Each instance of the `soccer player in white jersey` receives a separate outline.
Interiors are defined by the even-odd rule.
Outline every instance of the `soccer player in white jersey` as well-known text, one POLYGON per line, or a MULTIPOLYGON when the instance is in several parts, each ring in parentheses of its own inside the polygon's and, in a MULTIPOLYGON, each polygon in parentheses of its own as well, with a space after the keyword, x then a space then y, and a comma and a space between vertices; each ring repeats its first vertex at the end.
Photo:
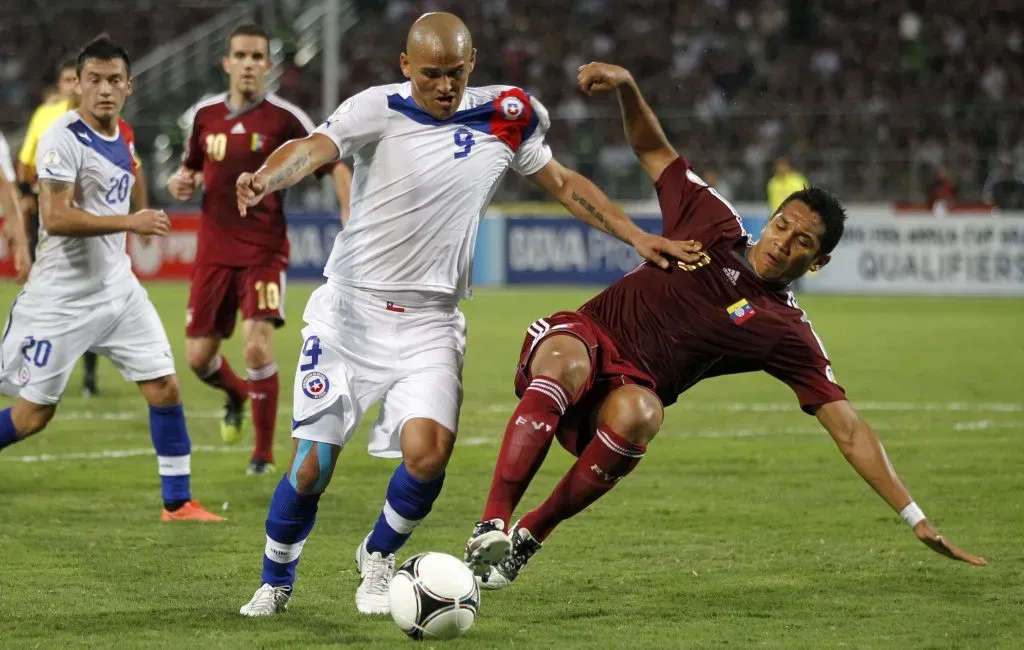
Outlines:
POLYGON ((118 126, 120 112, 131 89, 130 60, 124 49, 104 36, 83 47, 76 60, 82 106, 59 117, 41 138, 35 163, 41 186, 40 209, 42 228, 36 260, 24 289, 12 305, 0 349, 0 391, 18 397, 13 406, 0 412, 0 449, 41 431, 53 416, 77 360, 89 349, 108 357, 127 380, 136 382, 149 406, 150 431, 157 458, 162 487, 162 520, 220 521, 191 498, 190 487, 190 445, 171 348, 157 312, 132 270, 125 248, 126 232, 159 236, 167 234, 171 222, 162 211, 144 209, 129 215, 129 201, 134 180, 131 153, 118 126))
POLYGON ((17 283, 24 284, 31 269, 31 259, 26 228, 23 217, 16 185, 16 176, 8 143, 4 135, 0 131, 0 213, 4 220, 2 235, 7 242, 9 254, 13 260, 17 283))
POLYGON ((675 242, 643 232, 590 181, 555 161, 543 138, 549 124, 546 108, 520 89, 506 86, 466 88, 476 58, 469 32, 461 21, 450 13, 429 13, 411 27, 400 65, 408 83, 371 87, 345 101, 313 135, 280 147, 255 174, 242 174, 237 182, 240 212, 258 203, 266 194, 294 184, 320 166, 341 157, 355 156, 349 224, 338 236, 325 270, 327 283, 314 292, 305 309, 304 341, 295 378, 293 423, 294 453, 290 468, 277 487, 269 507, 261 587, 240 611, 246 616, 268 616, 285 608, 290 597, 299 556, 314 523, 319 499, 330 480, 338 456, 371 404, 382 402, 380 415, 369 436, 370 455, 403 459, 391 477, 380 518, 355 553, 362 581, 356 592, 356 608, 363 614, 388 613, 388 590, 397 551, 430 510, 443 484, 446 464, 454 446, 463 391, 461 381, 467 329, 457 301, 469 297, 473 249, 479 221, 504 173, 511 167, 550 192, 575 216, 633 245, 642 256, 667 268, 670 258, 696 262, 699 244, 675 242))

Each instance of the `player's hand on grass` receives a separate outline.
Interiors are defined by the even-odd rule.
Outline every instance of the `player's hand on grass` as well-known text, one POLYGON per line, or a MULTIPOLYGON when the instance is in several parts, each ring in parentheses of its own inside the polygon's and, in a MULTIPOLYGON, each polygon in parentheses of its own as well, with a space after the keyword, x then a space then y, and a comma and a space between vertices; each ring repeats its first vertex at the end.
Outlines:
POLYGON ((236 190, 238 206, 240 215, 244 217, 248 208, 256 205, 262 200, 266 193, 266 183, 254 173, 242 173, 238 178, 236 182, 236 190))
POLYGON ((171 223, 169 218, 163 210, 145 209, 136 212, 130 215, 130 226, 129 231, 139 235, 148 236, 146 235, 164 236, 171 230, 171 223))
POLYGON ((17 284, 22 285, 27 281, 32 265, 31 256, 27 240, 23 239, 14 244, 14 266, 16 273, 16 280, 17 284))
POLYGON ((628 70, 620 66, 597 62, 591 62, 580 67, 578 73, 578 80, 581 90, 589 94, 596 92, 604 92, 612 90, 618 86, 630 82, 632 78, 628 70))
POLYGON ((197 185, 196 174, 188 169, 181 168, 167 180, 167 188, 172 197, 177 200, 186 201, 192 197, 197 185))
POLYGON ((926 518, 920 522, 914 527, 914 531, 920 541, 921 541, 934 551, 951 559, 977 566, 984 566, 988 563, 982 557, 973 555, 960 549, 947 540, 926 518))
POLYGON ((663 269, 667 269, 678 261, 688 265, 702 266, 707 263, 707 257, 701 253, 702 247, 700 242, 690 240, 682 241, 676 241, 648 233, 644 233, 636 238, 633 244, 636 251, 645 259, 656 264, 663 269))

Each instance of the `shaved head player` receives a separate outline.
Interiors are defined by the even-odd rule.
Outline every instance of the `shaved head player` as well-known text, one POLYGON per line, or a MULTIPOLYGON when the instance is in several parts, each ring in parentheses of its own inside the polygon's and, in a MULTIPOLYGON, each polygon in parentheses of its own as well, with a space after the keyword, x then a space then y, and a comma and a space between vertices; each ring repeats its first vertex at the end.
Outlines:
POLYGON ((294 380, 293 458, 272 499, 267 519, 261 585, 241 614, 266 617, 284 609, 290 597, 300 554, 313 526, 320 497, 329 484, 338 456, 371 405, 381 403, 380 415, 368 438, 371 455, 403 459, 392 475, 377 523, 354 552, 361 579, 355 599, 360 614, 388 613, 388 590, 397 551, 430 511, 441 490, 447 463, 454 446, 463 391, 461 378, 466 341, 465 320, 457 304, 469 296, 474 243, 480 219, 503 175, 511 168, 547 190, 575 216, 633 245, 642 256, 665 268, 672 258, 689 263, 697 260, 696 244, 675 242, 643 232, 591 182, 557 162, 543 139, 550 122, 543 104, 522 89, 508 86, 468 87, 476 56, 468 29, 454 14, 436 13, 424 15, 411 28, 400 63, 406 83, 372 87, 346 100, 313 135, 281 147, 255 174, 243 174, 236 183, 240 209, 245 212, 265 194, 291 185, 323 164, 348 155, 355 159, 350 221, 337 239, 325 269, 326 283, 314 292, 305 308, 304 340, 294 380))

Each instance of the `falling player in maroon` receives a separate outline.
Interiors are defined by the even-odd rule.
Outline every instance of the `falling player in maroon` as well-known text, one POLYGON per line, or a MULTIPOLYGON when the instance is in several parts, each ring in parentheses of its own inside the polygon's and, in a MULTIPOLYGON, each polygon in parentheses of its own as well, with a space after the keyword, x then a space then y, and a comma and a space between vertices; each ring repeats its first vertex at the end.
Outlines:
POLYGON ((871 427, 856 413, 835 379, 824 348, 788 287, 790 282, 825 265, 842 234, 845 212, 835 196, 813 187, 791 195, 769 221, 756 244, 747 236, 733 207, 701 180, 667 141, 654 114, 642 98, 628 70, 596 62, 582 67, 578 79, 584 92, 617 91, 626 134, 645 171, 654 179, 666 238, 702 241, 705 258, 696 264, 680 264, 666 271, 645 263, 573 312, 560 312, 532 324, 523 345, 515 385, 520 401, 506 429, 484 512, 466 546, 466 561, 488 589, 506 588, 557 525, 591 505, 636 467, 662 423, 663 408, 700 380, 713 376, 762 370, 791 386, 803 411, 816 416, 854 468, 890 506, 910 524, 920 541, 947 557, 981 566, 985 561, 950 544, 923 515, 893 469, 871 427), (555 437, 578 460, 542 505, 524 515, 506 534, 512 515, 555 437), (487 562, 507 548, 499 561, 487 562))
MULTIPOLYGON (((289 140, 307 137, 315 127, 303 110, 264 90, 265 76, 270 68, 268 35, 259 25, 243 24, 232 31, 223 65, 230 78, 230 91, 197 104, 182 167, 168 182, 168 190, 178 200, 188 200, 199 185, 204 187, 197 255, 193 270, 186 325, 187 353, 190 366, 205 383, 225 391, 228 399, 221 432, 226 442, 236 442, 241 436, 242 408, 247 397, 251 398, 255 445, 248 470, 251 475, 272 472, 272 448, 280 382, 273 356, 273 330, 284 323, 285 274, 289 255, 283 192, 268 195, 243 218, 236 207, 235 182, 241 173, 255 171, 275 149, 289 140), (219 351, 221 340, 232 336, 239 308, 242 312, 244 356, 248 370, 248 383, 236 375, 219 351)), ((320 174, 332 172, 343 216, 347 210, 350 176, 348 168, 340 164, 320 169, 320 174)))

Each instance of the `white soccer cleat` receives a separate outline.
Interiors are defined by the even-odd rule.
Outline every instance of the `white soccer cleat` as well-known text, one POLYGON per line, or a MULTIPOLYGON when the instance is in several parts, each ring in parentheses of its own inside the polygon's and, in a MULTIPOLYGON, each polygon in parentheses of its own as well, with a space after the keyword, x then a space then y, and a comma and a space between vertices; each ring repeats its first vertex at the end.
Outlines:
POLYGON ((362 614, 372 615, 377 614, 386 615, 390 613, 388 590, 395 570, 395 563, 396 559, 394 554, 384 556, 380 552, 368 553, 366 546, 369 536, 356 548, 356 565, 362 579, 355 596, 357 609, 362 614))
POLYGON ((283 586, 275 587, 264 583, 255 593, 251 600, 239 610, 241 615, 251 617, 269 616, 286 610, 291 596, 291 587, 283 586))
POLYGON ((483 522, 478 522, 466 544, 464 558, 465 563, 479 580, 487 577, 491 574, 493 566, 501 560, 509 550, 511 546, 511 541, 509 537, 504 531, 504 523, 499 518, 483 522))

